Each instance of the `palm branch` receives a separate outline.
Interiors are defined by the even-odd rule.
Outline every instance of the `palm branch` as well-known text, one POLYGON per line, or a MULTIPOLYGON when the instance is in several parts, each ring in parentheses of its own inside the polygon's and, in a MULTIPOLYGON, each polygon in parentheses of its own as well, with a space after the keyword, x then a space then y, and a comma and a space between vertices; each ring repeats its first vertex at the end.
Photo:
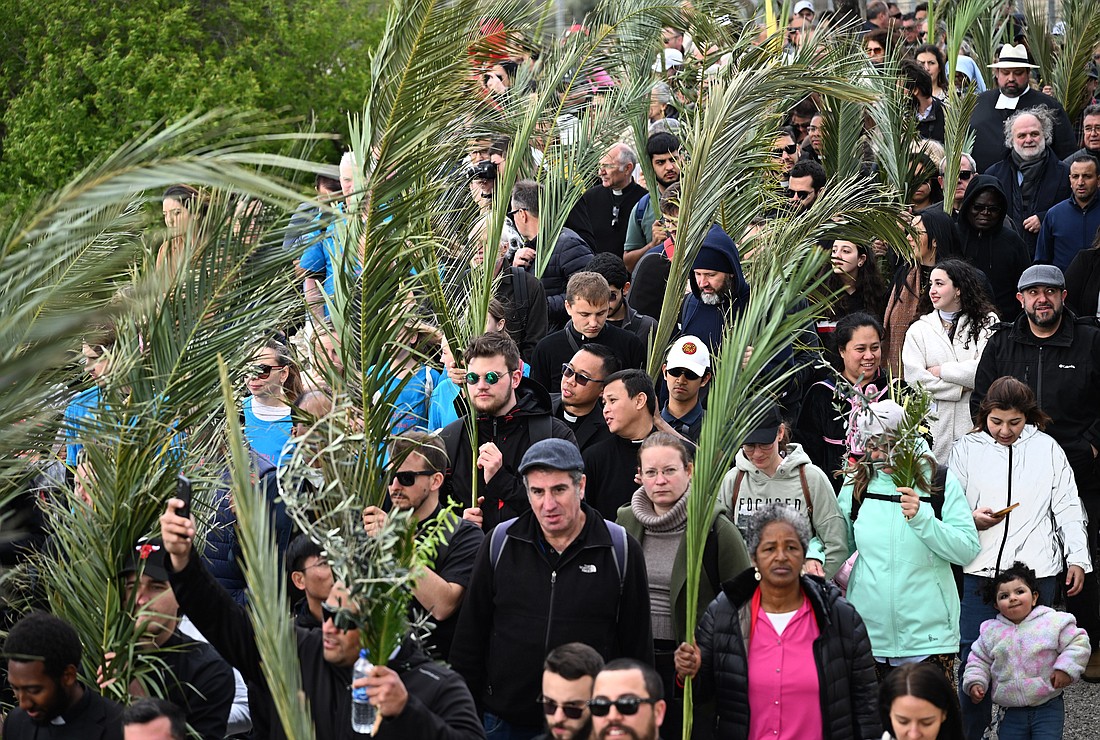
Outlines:
POLYGON ((1096 3, 1085 0, 1064 0, 1061 4, 1063 27, 1060 44, 1056 47, 1053 62, 1046 77, 1053 89, 1053 95, 1062 105, 1073 122, 1087 102, 1086 86, 1087 82, 1086 66, 1091 60, 1093 47, 1100 38, 1100 8, 1096 3))

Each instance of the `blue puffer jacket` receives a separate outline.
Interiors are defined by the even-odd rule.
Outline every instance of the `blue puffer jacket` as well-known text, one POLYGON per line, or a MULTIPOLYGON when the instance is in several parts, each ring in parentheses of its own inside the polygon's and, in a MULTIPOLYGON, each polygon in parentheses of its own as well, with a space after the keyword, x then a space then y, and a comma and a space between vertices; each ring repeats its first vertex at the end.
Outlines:
POLYGON ((727 318, 732 319, 747 305, 749 298, 749 287, 744 277, 737 248, 733 241, 718 224, 714 224, 704 238, 696 264, 702 260, 706 263, 723 265, 723 271, 731 275, 733 284, 718 305, 711 306, 704 303, 700 297, 700 290, 692 270, 689 274, 691 294, 685 297, 680 311, 680 334, 700 337, 706 344, 713 355, 721 344, 723 332, 727 318))

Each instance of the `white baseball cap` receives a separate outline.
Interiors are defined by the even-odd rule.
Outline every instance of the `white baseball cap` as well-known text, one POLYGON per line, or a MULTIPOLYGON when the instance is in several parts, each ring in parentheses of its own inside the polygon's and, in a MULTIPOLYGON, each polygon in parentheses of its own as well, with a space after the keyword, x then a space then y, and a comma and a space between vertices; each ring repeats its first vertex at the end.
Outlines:
POLYGON ((680 338, 675 341, 669 351, 666 360, 666 369, 674 369, 679 368, 689 370, 702 377, 710 367, 710 353, 705 343, 697 337, 688 335, 680 338))

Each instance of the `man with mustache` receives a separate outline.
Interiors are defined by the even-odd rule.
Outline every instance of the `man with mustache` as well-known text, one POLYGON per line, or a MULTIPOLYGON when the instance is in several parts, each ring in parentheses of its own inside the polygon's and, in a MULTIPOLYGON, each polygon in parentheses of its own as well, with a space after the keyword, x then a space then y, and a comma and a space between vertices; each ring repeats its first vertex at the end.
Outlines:
MULTIPOLYGON (((1019 278, 1017 296, 1024 313, 1010 324, 1004 324, 990 339, 978 365, 970 407, 975 416, 993 381, 1003 376, 1015 376, 1033 389, 1039 405, 1052 419, 1045 431, 1055 439, 1066 454, 1072 468, 1080 497, 1088 515, 1089 550, 1095 563, 1100 509, 1100 334, 1092 318, 1079 319, 1063 306, 1066 295, 1063 272, 1054 265, 1032 265, 1019 278)), ((1084 588, 1077 596, 1067 597, 1067 606, 1088 633, 1092 645, 1100 646, 1100 604, 1096 571, 1086 574, 1084 588)), ((1100 650, 1094 648, 1085 675, 1086 681, 1100 681, 1100 650)))
POLYGON ((593 719, 593 737, 599 740, 610 738, 630 738, 634 740, 659 740, 658 728, 663 724, 666 706, 661 678, 655 669, 638 661, 630 659, 618 659, 608 663, 597 676, 593 688, 593 697, 589 704, 593 719))
POLYGON ((1050 208, 1040 230, 1036 251, 1036 262, 1054 264, 1065 272, 1075 256, 1082 250, 1091 247, 1096 234, 1100 229, 1100 198, 1097 197, 1100 163, 1090 154, 1076 154, 1070 160, 1069 179, 1072 196, 1050 208))
POLYGON ((544 664, 541 702, 548 729, 546 733, 539 736, 537 740, 590 740, 592 720, 588 706, 595 678, 604 666, 604 658, 594 649, 582 642, 565 643, 550 651, 544 664))

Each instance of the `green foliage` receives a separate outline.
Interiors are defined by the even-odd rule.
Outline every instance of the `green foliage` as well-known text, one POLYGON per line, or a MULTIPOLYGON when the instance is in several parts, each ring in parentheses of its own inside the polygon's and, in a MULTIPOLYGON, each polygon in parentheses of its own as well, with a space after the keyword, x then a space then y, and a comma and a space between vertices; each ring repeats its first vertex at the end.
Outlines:
POLYGON ((113 150, 159 120, 176 120, 194 111, 228 106, 266 111, 267 115, 314 117, 321 130, 346 132, 346 111, 359 109, 364 91, 371 83, 368 54, 382 28, 372 3, 319 0, 310 3, 184 0, 153 0, 137 3, 108 0, 91 5, 73 0, 45 3, 28 0, 0 0, 0 14, 8 28, 0 39, 0 200, 22 205, 80 171, 103 152, 113 150))

